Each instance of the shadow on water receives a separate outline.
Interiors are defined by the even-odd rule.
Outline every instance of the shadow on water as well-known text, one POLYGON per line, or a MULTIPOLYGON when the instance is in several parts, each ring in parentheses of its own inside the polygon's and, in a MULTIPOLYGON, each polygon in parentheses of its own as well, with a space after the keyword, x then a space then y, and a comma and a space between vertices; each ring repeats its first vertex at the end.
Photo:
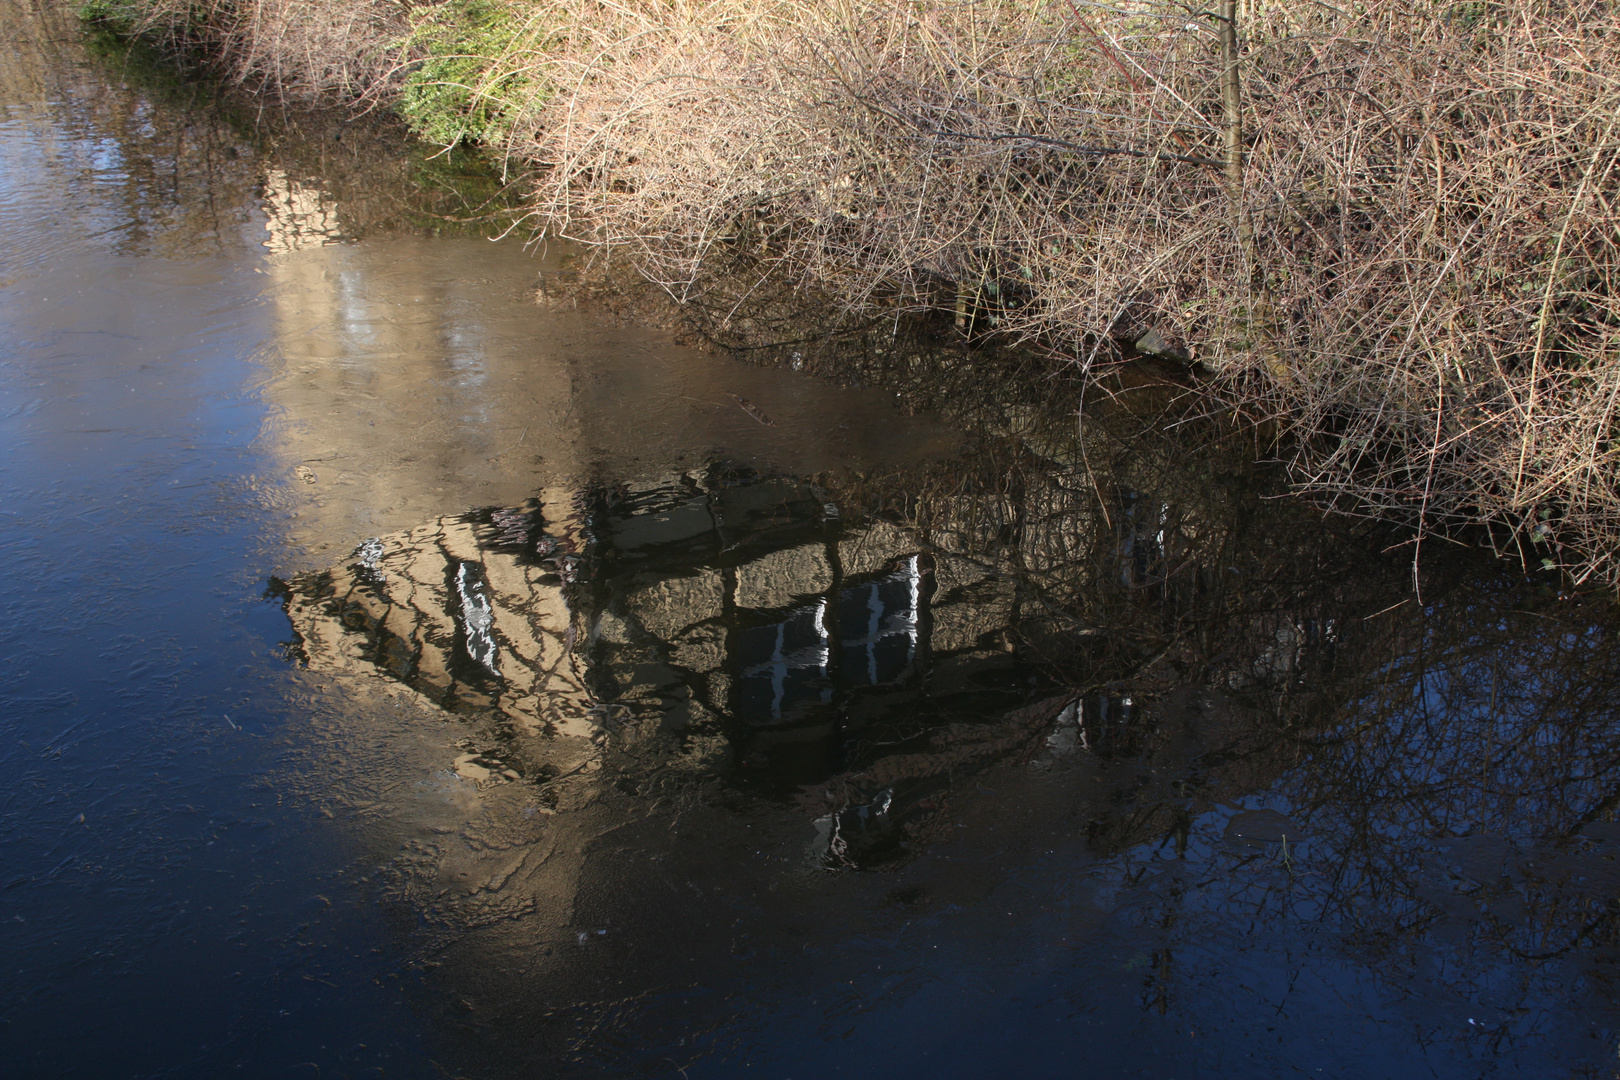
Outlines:
POLYGON ((288 116, 268 134, 203 100, 205 93, 84 52, 70 22, 13 3, 0 10, 24 47, 0 72, 6 134, 0 166, 4 578, 5 945, 0 1040, 36 1074, 311 1075, 958 1076, 1613 1075, 1620 845, 1620 672, 1609 600, 1564 598, 1462 548, 1425 552, 1419 601, 1404 537, 1364 523, 1320 519, 1282 495, 1249 434, 1194 416, 1181 388, 1126 372, 1081 405, 1078 388, 980 340, 967 347, 903 319, 860 323, 792 296, 715 281, 680 312, 605 293, 596 305, 654 317, 710 355, 596 317, 573 257, 444 233, 487 210, 488 177, 387 152, 386 124, 288 116))

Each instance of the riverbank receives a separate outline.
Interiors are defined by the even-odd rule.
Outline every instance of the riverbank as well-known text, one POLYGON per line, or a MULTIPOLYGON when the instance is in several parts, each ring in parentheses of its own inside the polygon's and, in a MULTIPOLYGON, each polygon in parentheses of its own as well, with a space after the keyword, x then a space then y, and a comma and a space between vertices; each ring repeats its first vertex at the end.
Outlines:
POLYGON ((1421 537, 1438 534, 1484 544, 1583 586, 1616 582, 1620 510, 1612 432, 1620 389, 1620 200, 1617 196, 1620 16, 1604 4, 1382 2, 1343 12, 1324 5, 1226 3, 1215 16, 1164 3, 1095 11, 1068 3, 958 5, 877 0, 831 7, 782 2, 688 4, 460 1, 404 7, 359 0, 272 0, 200 6, 164 0, 97 0, 93 10, 108 24, 202 56, 229 78, 254 91, 396 109, 427 140, 471 143, 532 178, 532 227, 591 243, 675 296, 748 294, 749 284, 774 277, 811 289, 853 313, 942 310, 967 334, 1021 343, 1056 365, 1086 368, 1145 353, 1193 365, 1218 403, 1275 424, 1296 485, 1336 511, 1407 521, 1421 537))

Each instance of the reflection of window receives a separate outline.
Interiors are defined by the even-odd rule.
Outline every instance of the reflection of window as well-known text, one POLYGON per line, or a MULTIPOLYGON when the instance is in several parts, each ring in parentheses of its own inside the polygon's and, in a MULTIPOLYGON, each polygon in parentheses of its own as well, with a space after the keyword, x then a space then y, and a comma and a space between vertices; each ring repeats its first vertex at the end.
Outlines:
POLYGON ((767 722, 798 718, 811 705, 832 702, 834 675, 843 686, 877 686, 896 682, 908 676, 917 658, 923 597, 919 557, 904 558, 897 571, 876 580, 842 589, 838 594, 838 669, 832 673, 833 646, 827 597, 796 609, 779 622, 738 630, 732 638, 732 658, 741 674, 733 690, 732 711, 736 716, 767 722))
POLYGON ((842 641, 842 675, 852 685, 878 685, 902 678, 908 673, 916 657, 922 596, 919 556, 910 556, 894 573, 875 581, 841 590, 839 612, 842 641))
POLYGON ((735 689, 734 713, 742 717, 765 717, 776 720, 793 716, 801 704, 831 701, 831 688, 827 680, 831 640, 826 624, 827 601, 824 597, 813 604, 793 611, 782 622, 738 631, 735 640, 734 656, 742 672, 735 689))
POLYGON ((498 649, 493 633, 493 608, 488 587, 478 567, 470 562, 460 562, 455 579, 460 608, 461 626, 466 642, 466 650, 471 658, 493 674, 499 674, 498 649))

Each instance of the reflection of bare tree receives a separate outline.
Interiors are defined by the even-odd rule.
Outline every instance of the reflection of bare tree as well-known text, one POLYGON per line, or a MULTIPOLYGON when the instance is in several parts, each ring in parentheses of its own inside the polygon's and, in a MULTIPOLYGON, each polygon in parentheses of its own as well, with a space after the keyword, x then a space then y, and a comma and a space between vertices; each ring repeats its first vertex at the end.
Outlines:
POLYGON ((1386 951, 1397 968, 1422 970, 1425 943, 1473 958, 1456 970, 1463 991, 1493 998, 1492 1025, 1504 1039, 1523 1032, 1523 1009, 1549 994, 1568 993, 1575 970, 1609 984, 1620 871, 1611 821, 1620 798, 1620 691, 1609 610, 1573 606, 1540 615, 1489 604, 1512 596, 1454 595, 1434 605, 1413 648, 1348 686, 1353 704, 1344 721, 1308 742, 1314 767, 1291 774, 1275 793, 1298 811, 1311 842, 1303 891, 1326 918, 1386 951))
POLYGON ((240 248, 253 231, 246 210, 262 167, 257 152, 192 92, 154 81, 149 84, 119 56, 107 57, 105 65, 84 64, 79 25, 70 5, 9 3, 0 8, 0 32, 14 44, 0 73, 0 101, 33 115, 30 135, 37 153, 66 187, 60 202, 60 231, 90 238, 117 254, 204 255, 240 248))
MULTIPOLYGON (((1413 980, 1423 1001, 1475 1001, 1471 1017, 1502 1041, 1525 1037, 1560 997, 1602 1008, 1614 931, 1617 691, 1606 608, 1559 604, 1505 579, 1497 565, 1434 555, 1423 570, 1424 604, 1409 599, 1411 569, 1387 535, 1358 523, 1307 521, 1250 466, 1252 442, 1163 438, 1161 413, 1123 396, 1089 414, 1084 435, 1060 412, 971 403, 976 452, 950 464, 804 481, 709 469, 544 495, 533 504, 444 521, 369 543, 346 568, 294 581, 289 609, 312 662, 386 670, 469 720, 462 774, 487 785, 534 781, 548 810, 581 805, 610 778, 620 796, 673 806, 721 780, 731 796, 796 816, 824 866, 892 866, 937 839, 974 776, 1012 762, 1042 773, 1071 773, 1092 792, 1083 821, 1095 896, 1152 943, 1140 960, 1144 1006, 1174 1013, 1261 927, 1264 947, 1309 965, 1345 962, 1413 980)), ((1424 1039, 1452 1038, 1445 1015, 1422 1020, 1424 1039)))
POLYGON ((402 128, 381 117, 351 118, 279 109, 270 117, 259 103, 232 102, 219 87, 180 77, 136 48, 99 37, 90 42, 93 63, 84 64, 83 29, 71 4, 6 4, 0 7, 0 33, 15 45, 0 72, 0 102, 41 114, 30 135, 69 187, 59 212, 80 222, 74 230, 121 254, 204 256, 268 247, 273 253, 378 230, 428 224, 436 233, 470 221, 472 230, 483 230, 501 211, 500 184, 466 158, 428 160, 426 154, 405 149, 402 128))
MULTIPOLYGON (((1113 410, 1091 425, 1084 446, 1048 419, 1045 427, 1004 421, 972 468, 935 469, 893 486, 869 478, 835 490, 853 509, 887 515, 915 532, 923 548, 957 555, 1014 584, 1017 604, 1007 632, 1079 696, 1021 750, 1041 767, 1079 769, 1116 794, 1093 811, 1087 838, 1107 860, 1099 884, 1108 901, 1134 911, 1162 946, 1145 961, 1145 1004, 1166 1010, 1259 921, 1288 950, 1300 925, 1331 929, 1335 944, 1449 1001, 1474 1001, 1472 1019, 1504 1043, 1528 1037, 1582 987, 1611 986, 1620 834, 1620 685, 1608 604, 1554 606, 1488 562, 1432 556, 1424 569, 1424 605, 1410 598, 1410 566, 1379 552, 1400 539, 1353 523, 1305 526, 1252 479, 1248 446, 1165 447, 1155 414, 1113 410)), ((868 770, 875 785, 898 761, 868 770)), ((1582 1007, 1601 1007, 1611 993, 1604 989, 1582 1007)))
POLYGON ((1232 791, 1216 779, 1225 769, 1188 761, 1182 791, 1164 791, 1156 820, 1138 814, 1109 830, 1113 857, 1098 884, 1108 903, 1131 909, 1184 974, 1157 963, 1147 978, 1149 998, 1166 1006, 1194 989, 1217 959, 1255 938, 1297 967, 1365 962, 1422 1009, 1425 1037, 1443 1043, 1481 1038, 1498 1051, 1536 1039, 1555 1014, 1602 1025, 1602 1010, 1612 1006, 1620 853, 1613 816, 1620 783, 1614 653, 1607 610, 1513 611, 1523 593, 1457 588, 1400 626, 1385 616, 1385 664, 1336 670, 1329 679, 1340 706, 1319 726, 1279 731, 1253 754, 1285 762, 1272 781, 1232 791))

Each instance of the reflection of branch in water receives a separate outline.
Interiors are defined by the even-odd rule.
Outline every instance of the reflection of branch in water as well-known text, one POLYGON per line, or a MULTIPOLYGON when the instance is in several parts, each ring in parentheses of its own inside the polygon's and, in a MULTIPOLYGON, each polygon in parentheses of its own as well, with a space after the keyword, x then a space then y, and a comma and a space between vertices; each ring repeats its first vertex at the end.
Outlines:
MULTIPOLYGON (((1120 830, 1143 838, 1121 851, 1108 875, 1121 889, 1154 874, 1198 883, 1175 892, 1175 929, 1164 938, 1195 954, 1225 949, 1237 916, 1262 919, 1281 950, 1309 949, 1288 929, 1301 921, 1374 945, 1378 965, 1397 978, 1436 977, 1423 958, 1435 950, 1469 959, 1445 969, 1458 994, 1472 997, 1486 987, 1518 986, 1516 1003, 1504 998, 1503 1015, 1536 1016, 1561 1006, 1563 991, 1532 977, 1536 965, 1581 951, 1604 971, 1600 951, 1615 944, 1613 893, 1620 880, 1620 856, 1606 833, 1588 834, 1576 823, 1611 814, 1620 768, 1613 749, 1620 734, 1620 693, 1613 636, 1602 628, 1614 613, 1593 608, 1580 634, 1507 609, 1512 591, 1452 591, 1425 614, 1407 616, 1408 637, 1393 663, 1343 664, 1331 674, 1343 723, 1290 736, 1276 746, 1296 760, 1257 796, 1267 805, 1286 807, 1296 826, 1272 855, 1239 857, 1220 842, 1226 811, 1210 808, 1194 820, 1184 862, 1161 860, 1142 830, 1152 822, 1138 812, 1120 830)), ((1386 656, 1390 635, 1373 632, 1363 656, 1386 656)))
POLYGON ((767 426, 774 426, 774 421, 770 418, 757 406, 746 398, 736 394, 731 394, 733 398, 741 409, 748 415, 762 425, 767 426))

